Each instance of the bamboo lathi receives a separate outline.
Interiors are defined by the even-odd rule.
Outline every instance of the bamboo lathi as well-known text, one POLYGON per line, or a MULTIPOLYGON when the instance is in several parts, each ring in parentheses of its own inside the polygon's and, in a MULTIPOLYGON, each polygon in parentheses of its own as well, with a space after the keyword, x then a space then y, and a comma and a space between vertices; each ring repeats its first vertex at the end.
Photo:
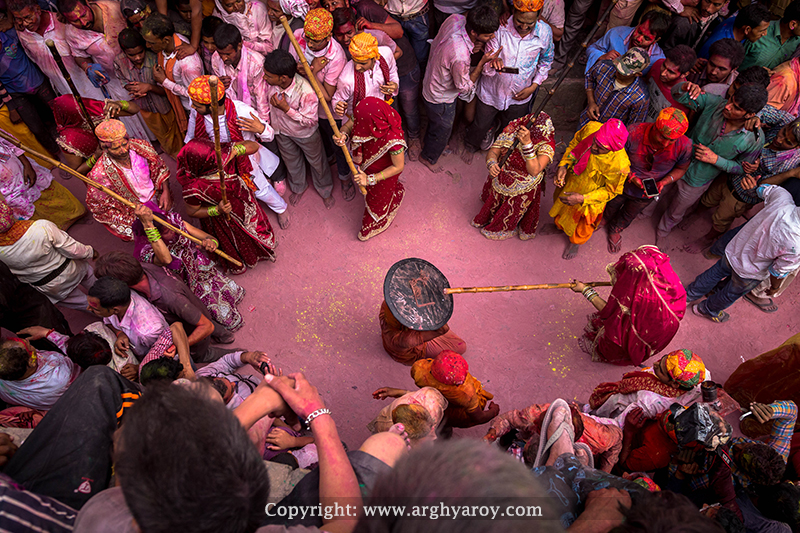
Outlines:
MULTIPOLYGON (((217 92, 219 80, 217 76, 211 75, 209 80, 211 99, 211 110, 214 138, 214 143, 217 166, 221 192, 221 199, 222 203, 227 203, 227 199, 225 179, 225 174, 223 166, 220 135, 219 112, 219 105, 217 92)), ((224 213, 226 219, 230 221, 230 214, 224 213)))
MULTIPOLYGON (((298 56, 306 74, 326 115, 335 136, 339 136, 340 132, 330 109, 315 76, 311 70, 304 53, 300 47, 285 16, 281 15, 280 19, 285 31, 291 42, 298 56)), ((358 172, 347 147, 343 144, 341 148, 345 156, 346 161, 350 169, 354 176, 358 172)), ((365 196, 367 192, 364 186, 359 185, 359 191, 365 196)))
POLYGON ((49 49, 56 63, 72 92, 84 120, 88 125, 96 139, 94 121, 86 108, 82 98, 75 85, 61 57, 53 40, 49 39, 45 43, 49 49))
MULTIPOLYGON (((551 283, 549 284, 523 285, 499 286, 469 287, 453 288, 447 288, 443 290, 445 294, 481 293, 518 291, 570 288, 574 287, 576 283, 551 283)), ((588 287, 607 286, 611 286, 612 282, 591 282, 583 284, 588 287)))
MULTIPOLYGON (((24 145, 18 140, 0 129, 0 137, 11 143, 15 146, 36 157, 78 178, 87 184, 109 195, 132 209, 136 209, 136 204, 121 196, 111 190, 58 161, 38 151, 24 145)), ((197 244, 202 244, 201 240, 180 229, 159 217, 155 215, 153 217, 157 222, 197 244)), ((215 253, 238 267, 242 267, 242 263, 217 248, 215 253)))

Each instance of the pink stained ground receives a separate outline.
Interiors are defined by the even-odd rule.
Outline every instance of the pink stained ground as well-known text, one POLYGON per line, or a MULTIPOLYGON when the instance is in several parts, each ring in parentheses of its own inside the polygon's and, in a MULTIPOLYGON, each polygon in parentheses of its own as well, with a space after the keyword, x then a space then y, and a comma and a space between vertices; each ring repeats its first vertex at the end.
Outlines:
MULTIPOLYGON (((440 159, 448 173, 432 174, 419 163, 408 163, 402 177, 408 192, 391 229, 365 243, 356 240, 364 207, 360 194, 351 202, 343 201, 338 183, 335 190, 336 205, 329 212, 311 187, 296 208, 290 206, 291 228, 280 231, 274 213, 268 212, 279 243, 276 264, 264 263, 234 279, 248 291, 240 308, 246 322, 232 347, 267 351, 287 373, 301 370, 318 389, 333 412, 342 439, 354 450, 369 435, 366 425, 387 402, 372 400, 371 392, 382 386, 415 389, 407 367, 393 361, 382 349, 378 319, 385 273, 394 262, 407 257, 419 257, 436 264, 454 286, 494 285, 609 280, 604 268, 624 252, 654 241, 654 219, 637 220, 623 233, 622 253, 607 253, 605 230, 598 230, 572 262, 560 259, 567 240, 563 235, 541 236, 525 243, 516 238, 498 242, 488 240, 469 224, 481 206, 479 197, 486 175, 483 157, 479 155, 469 167, 453 154, 440 159)), ((472 374, 482 382, 503 411, 562 398, 586 401, 595 384, 618 379, 632 368, 593 363, 577 344, 592 308, 581 296, 566 289, 528 292, 456 295, 450 327, 468 343, 466 357, 472 374)), ((778 299, 779 311, 767 315, 742 299, 729 309, 732 319, 721 326, 687 312, 676 337, 667 349, 689 348, 702 357, 718 382, 723 383, 740 362, 777 346, 800 330, 800 315, 796 314, 800 288, 796 283, 778 299)), ((559 159, 576 126, 581 94, 579 80, 568 80, 549 109, 556 127, 559 159)), ((707 232, 711 220, 703 219, 688 231, 674 230, 668 251, 674 268, 686 285, 713 262, 678 250, 692 236, 707 232)), ((69 233, 103 253, 113 250, 133 251, 133 245, 116 239, 98 222, 75 225, 69 233)), ((95 319, 90 314, 64 310, 74 332, 95 319)), ((554 187, 550 176, 542 204, 540 226, 548 221, 554 187)), ((62 182, 83 201, 86 188, 75 178, 62 182)), ((456 430, 456 435, 482 436, 488 425, 468 430, 456 430)), ((181 190, 174 178, 174 161, 165 157, 173 173, 170 184, 177 200, 181 190)), ((599 288, 600 295, 608 295, 609 288, 599 288)), ((179 200, 177 210, 185 212, 179 200)))

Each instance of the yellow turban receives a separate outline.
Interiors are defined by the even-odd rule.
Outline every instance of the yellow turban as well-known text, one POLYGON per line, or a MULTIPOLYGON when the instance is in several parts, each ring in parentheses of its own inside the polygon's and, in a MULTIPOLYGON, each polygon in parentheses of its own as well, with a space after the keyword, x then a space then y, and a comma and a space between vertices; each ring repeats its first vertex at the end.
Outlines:
MULTIPOLYGON (((210 76, 209 75, 205 75, 196 78, 192 81, 188 88, 189 97, 200 104, 211 105, 211 92, 209 80, 210 76)), ((217 97, 218 101, 224 97, 225 91, 224 84, 220 81, 217 85, 217 97)))
POLYGON ((304 24, 304 31, 307 38, 319 41, 325 39, 331 35, 333 28, 333 19, 331 14, 327 9, 321 8, 310 10, 306 16, 304 24))
POLYGON ((543 0, 514 0, 513 5, 516 10, 522 12, 537 12, 541 10, 543 6, 543 0))
POLYGON ((121 121, 114 119, 103 120, 96 128, 95 131, 97 137, 100 141, 109 143, 123 139, 127 134, 126 127, 121 121))
POLYGON ((370 59, 376 59, 380 57, 377 39, 370 34, 362 32, 355 35, 352 39, 349 46, 349 51, 353 60, 361 62, 364 62, 370 59))

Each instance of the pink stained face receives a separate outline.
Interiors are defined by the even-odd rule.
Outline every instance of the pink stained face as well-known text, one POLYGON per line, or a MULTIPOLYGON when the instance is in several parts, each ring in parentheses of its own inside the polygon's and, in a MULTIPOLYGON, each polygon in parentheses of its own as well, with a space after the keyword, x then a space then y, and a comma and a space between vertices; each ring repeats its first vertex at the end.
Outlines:
POLYGON ((94 14, 90 7, 79 3, 75 7, 72 11, 63 14, 68 23, 77 28, 82 29, 91 29, 93 26, 95 21, 94 14))
POLYGON ((647 20, 635 28, 631 35, 630 43, 632 47, 636 47, 647 48, 653 44, 657 39, 654 33, 650 29, 650 21, 647 20))

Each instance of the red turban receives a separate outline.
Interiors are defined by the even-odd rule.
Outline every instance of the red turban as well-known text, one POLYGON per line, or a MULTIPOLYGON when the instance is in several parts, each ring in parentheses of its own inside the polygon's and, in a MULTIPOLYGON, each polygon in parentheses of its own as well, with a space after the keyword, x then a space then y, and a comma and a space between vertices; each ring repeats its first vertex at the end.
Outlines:
POLYGON ((468 364, 464 358, 459 354, 452 351, 446 350, 437 355, 433 362, 431 369, 431 374, 438 382, 448 385, 461 385, 465 380, 468 373, 468 364))

